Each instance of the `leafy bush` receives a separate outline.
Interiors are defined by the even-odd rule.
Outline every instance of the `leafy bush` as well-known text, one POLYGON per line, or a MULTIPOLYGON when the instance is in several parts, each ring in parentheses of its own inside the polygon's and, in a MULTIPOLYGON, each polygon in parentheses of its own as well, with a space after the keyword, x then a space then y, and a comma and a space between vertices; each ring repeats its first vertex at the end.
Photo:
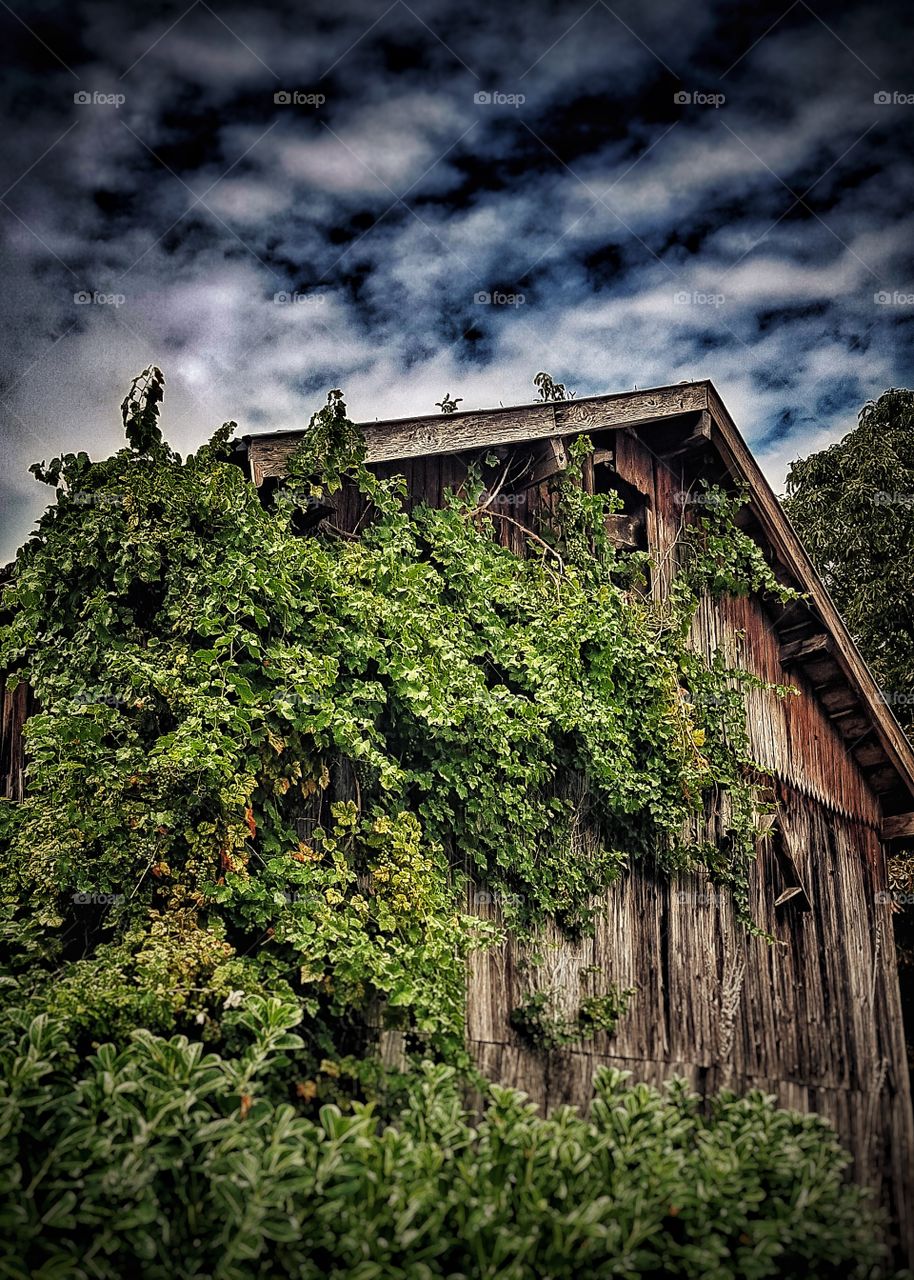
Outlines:
POLYGON ((723 1093, 706 1109, 680 1082, 660 1091, 628 1083, 624 1072, 602 1072, 589 1119, 568 1108, 543 1121, 518 1092, 490 1087, 483 1116, 474 1123, 464 1109, 453 1068, 426 1063, 415 1075, 397 1124, 380 1125, 372 1105, 324 1106, 315 1122, 270 1097, 271 1083, 293 1064, 303 1042, 292 1030, 301 1014, 294 1004, 254 998, 240 1018, 250 1043, 236 1058, 220 1057, 179 1035, 167 1040, 139 1030, 126 1047, 101 1046, 75 1079, 67 1067, 70 1055, 60 1023, 41 1018, 2 1052, 0 1225, 5 1247, 0 1273, 9 1280, 115 1280, 138 1273, 148 1280, 194 1277, 234 1280, 289 1275, 304 1280, 427 1280, 436 1276, 524 1280, 583 1276, 850 1279, 884 1275, 884 1255, 864 1193, 842 1180, 847 1158, 824 1121, 775 1109, 760 1093, 741 1099, 723 1093))

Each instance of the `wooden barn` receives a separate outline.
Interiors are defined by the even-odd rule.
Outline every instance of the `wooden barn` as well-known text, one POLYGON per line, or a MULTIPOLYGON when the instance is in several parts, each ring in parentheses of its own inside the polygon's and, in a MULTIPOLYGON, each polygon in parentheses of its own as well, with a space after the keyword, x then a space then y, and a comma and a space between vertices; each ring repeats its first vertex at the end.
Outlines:
MULTIPOLYGON (((590 492, 618 491, 625 508, 609 519, 613 541, 651 553, 650 593, 661 602, 675 574, 677 536, 699 480, 749 487, 743 523, 781 579, 804 593, 802 601, 780 606, 753 597, 704 602, 694 625, 694 644, 770 681, 795 684, 801 696, 784 698, 759 690, 748 694, 748 728, 756 759, 769 772, 779 808, 774 830, 760 845, 752 883, 752 914, 778 945, 746 935, 727 898, 697 874, 673 880, 638 862, 608 893, 593 936, 573 943, 555 931, 535 968, 518 942, 473 957, 468 978, 468 1037, 477 1062, 489 1078, 524 1089, 547 1112, 565 1103, 588 1104, 595 1068, 614 1064, 651 1083, 682 1075, 700 1092, 762 1088, 783 1105, 828 1116, 854 1156, 853 1177, 876 1190, 897 1223, 903 1249, 914 1261, 914 1130, 886 871, 890 842, 914 835, 914 755, 783 512, 710 381, 616 395, 364 424, 369 463, 382 474, 404 474, 412 501, 440 505, 447 490, 461 487, 470 465, 495 452, 511 478, 490 508, 501 540, 519 554, 551 518, 554 478, 564 467, 568 441, 585 432, 595 445, 582 479, 590 492), (550 1052, 534 1051, 511 1029, 510 1014, 535 989, 551 988, 570 1011, 608 982, 636 993, 615 1032, 550 1052)), ((19 798, 24 787, 20 728, 31 707, 22 685, 4 696, 0 726, 0 778, 6 795, 19 798)), ((258 488, 279 483, 300 432, 247 437, 241 459, 258 488)), ((329 519, 339 528, 353 531, 363 514, 358 495, 344 488, 329 519)), ((472 909, 496 915, 498 908, 477 894, 472 909)))
MULTIPOLYGON (((710 381, 616 395, 364 424, 369 460, 382 474, 403 473, 412 501, 440 505, 445 491, 462 485, 469 464, 494 451, 518 478, 490 508, 504 544, 524 555, 527 529, 535 534, 550 518, 553 476, 564 467, 568 441, 586 432, 596 447, 582 482, 593 492, 616 490, 625 509, 610 519, 614 541, 652 554, 651 593, 661 600, 676 570, 676 537, 698 480, 749 487, 744 524, 784 582, 804 592, 805 600, 782 607, 754 598, 706 601, 695 623, 694 642, 709 654, 722 647, 731 661, 773 682, 795 684, 801 696, 784 698, 759 690, 748 695, 748 726, 756 758, 772 776, 779 812, 774 832, 761 844, 752 882, 753 916, 779 943, 777 947, 751 936, 735 921, 730 900, 697 875, 672 881, 639 863, 609 892, 594 936, 573 944, 556 931, 535 968, 516 944, 475 956, 469 973, 468 1034, 475 1059, 490 1079, 524 1089, 546 1112, 565 1103, 588 1104, 595 1069, 603 1063, 625 1068, 647 1083, 683 1075, 699 1091, 764 1089, 785 1106, 822 1113, 832 1121, 854 1157, 854 1178, 875 1188, 899 1227, 904 1251, 914 1259, 914 1131, 885 861, 893 840, 914 835, 914 755, 795 534, 710 381), (533 989, 551 988, 570 1011, 607 981, 636 992, 615 1033, 545 1054, 526 1047, 508 1020, 533 989)), ((293 433, 256 436, 247 441, 250 476, 257 486, 275 484, 300 436, 293 433)), ((362 512, 345 492, 331 520, 351 531, 362 512)), ((473 909, 498 913, 482 899, 473 909)))

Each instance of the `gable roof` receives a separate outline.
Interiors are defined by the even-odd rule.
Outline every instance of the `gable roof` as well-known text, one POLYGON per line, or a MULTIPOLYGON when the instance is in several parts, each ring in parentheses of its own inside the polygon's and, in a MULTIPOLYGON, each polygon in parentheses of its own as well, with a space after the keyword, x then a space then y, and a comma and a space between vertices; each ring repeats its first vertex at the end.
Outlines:
MULTIPOLYGON (((551 437, 622 428, 637 428, 650 448, 650 425, 666 423, 668 430, 681 418, 683 436, 693 432, 699 414, 703 434, 731 476, 748 489, 750 511, 771 548, 798 588, 806 594, 810 618, 823 633, 809 647, 809 656, 821 658, 826 651, 840 672, 840 678, 867 727, 848 748, 876 779, 887 815, 911 809, 914 798, 914 750, 894 716, 790 522, 710 380, 705 380, 624 393, 503 408, 404 418, 362 424, 369 462, 385 462, 544 440, 551 437)), ((269 477, 283 476, 287 461, 304 433, 299 430, 244 437, 252 479, 258 487, 269 477)), ((887 835, 904 834, 901 823, 888 821, 887 835)), ((794 657, 803 660, 802 643, 794 645, 794 657)))

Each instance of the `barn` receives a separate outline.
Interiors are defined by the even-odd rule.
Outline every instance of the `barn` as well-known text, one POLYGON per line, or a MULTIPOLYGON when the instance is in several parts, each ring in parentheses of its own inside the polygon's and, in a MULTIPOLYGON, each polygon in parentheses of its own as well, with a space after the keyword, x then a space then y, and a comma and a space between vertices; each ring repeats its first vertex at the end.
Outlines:
MULTIPOLYGON (((563 468, 569 441, 586 432, 595 447, 582 481, 593 492, 616 490, 625 508, 610 518, 615 542, 651 553, 651 594, 661 601, 676 571, 676 536, 700 480, 749 488, 744 524, 782 580, 805 594, 786 607, 752 597, 704 602, 692 638, 709 656, 722 647, 729 659, 769 681, 794 684, 801 696, 784 699, 762 689, 748 694, 748 726, 755 757, 771 776, 779 813, 770 838, 761 843, 752 883, 753 915, 778 945, 745 934, 725 896, 694 875, 671 881, 641 862, 608 892, 594 936, 573 942, 554 931, 536 973, 518 943, 474 957, 468 978, 468 1037, 477 1063, 490 1078, 525 1090, 547 1112, 565 1103, 587 1105, 596 1067, 614 1064, 653 1084, 680 1074, 699 1091, 763 1089, 785 1106, 827 1115, 854 1156, 854 1177, 877 1190, 914 1251, 914 1131, 885 862, 893 841, 914 835, 914 755, 775 497, 711 382, 703 381, 616 395, 363 424, 369 460, 382 474, 403 473, 412 501, 440 505, 445 491, 462 485, 469 465, 492 451, 521 478, 493 507, 499 537, 518 554, 551 514, 552 477, 563 468), (597 974, 638 995, 613 1034, 545 1053, 531 1049, 511 1026, 510 1014, 544 981, 570 1004, 596 990, 597 974)), ((250 437, 246 443, 251 478, 258 487, 277 481, 299 437, 291 433, 250 437)), ((361 512, 344 494, 332 519, 340 528, 354 529, 361 512)), ((483 894, 473 909, 498 914, 483 894)))
MULTIPOLYGON (((588 492, 617 492, 625 505, 607 520, 614 543, 650 553, 649 594, 661 604, 677 573, 677 538, 704 481, 749 491, 741 521, 781 580, 803 594, 786 605, 753 596, 704 600, 693 625, 692 642, 709 657, 717 653, 769 682, 794 685, 800 695, 782 699, 762 688, 747 693, 747 726, 755 757, 769 779, 778 812, 760 845, 751 883, 753 917, 776 943, 746 933, 728 898, 697 873, 671 880, 640 860, 606 894, 593 935, 571 940, 553 928, 533 965, 528 947, 515 940, 472 957, 468 974, 468 1041, 475 1060, 490 1079, 523 1089, 547 1113, 564 1104, 588 1105, 595 1069, 612 1064, 651 1084, 682 1075, 699 1093, 760 1088, 786 1106, 827 1116, 852 1154, 854 1179, 873 1188, 896 1222, 904 1251, 914 1260, 914 1130, 886 868, 893 842, 914 836, 914 752, 897 724, 791 526, 710 381, 699 381, 629 393, 362 424, 369 464, 381 474, 405 476, 410 502, 441 506, 447 491, 461 487, 471 466, 494 453, 509 480, 489 508, 498 538, 520 556, 550 523, 555 477, 565 469, 569 442, 586 433, 594 446, 581 478, 588 492), (598 990, 597 979, 636 994, 614 1031, 547 1051, 532 1047, 512 1024, 512 1013, 544 982, 569 1009, 598 990)), ((4 694, 0 724, 0 781, 7 797, 23 796, 22 723, 31 708, 23 685, 4 694)), ((264 494, 281 482, 301 432, 246 436, 237 457, 264 494)), ((364 512, 358 492, 344 488, 324 516, 342 531, 355 531, 364 512)), ((475 894, 470 909, 498 916, 499 904, 475 894)), ((720 814, 706 817, 711 838, 720 814)))

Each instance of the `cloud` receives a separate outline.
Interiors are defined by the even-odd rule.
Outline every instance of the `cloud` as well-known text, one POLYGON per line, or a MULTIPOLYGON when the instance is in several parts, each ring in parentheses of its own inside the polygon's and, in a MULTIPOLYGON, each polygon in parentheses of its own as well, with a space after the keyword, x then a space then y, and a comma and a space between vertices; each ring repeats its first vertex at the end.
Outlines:
POLYGON ((131 376, 153 360, 167 372, 166 430, 178 449, 194 448, 228 417, 244 432, 300 426, 336 385, 362 420, 432 411, 445 390, 463 397, 465 407, 528 401, 535 372, 544 367, 583 395, 712 376, 777 488, 790 458, 846 432, 862 399, 911 380, 911 307, 873 301, 880 288, 903 295, 910 282, 912 175, 903 161, 908 108, 874 104, 876 87, 904 86, 906 73, 892 0, 879 0, 872 21, 848 14, 832 34, 801 5, 765 35, 782 11, 774 2, 740 16, 729 6, 596 6, 573 13, 543 0, 497 7, 438 0, 390 7, 353 0, 320 12, 282 3, 255 12, 242 3, 130 12, 105 0, 48 1, 34 30, 18 30, 19 70, 6 86, 11 138, 0 315, 6 335, 0 372, 0 427, 6 456, 5 555, 11 554, 46 495, 26 474, 28 462, 73 447, 100 454, 121 443, 117 407, 131 376), (680 90, 726 95, 719 107, 673 102, 680 90), (324 104, 275 102, 278 92, 323 93, 324 104), (123 104, 75 103, 74 93, 124 94, 123 104), (514 300, 479 303, 480 291, 514 300), (45 47, 56 49, 78 80, 45 47))

